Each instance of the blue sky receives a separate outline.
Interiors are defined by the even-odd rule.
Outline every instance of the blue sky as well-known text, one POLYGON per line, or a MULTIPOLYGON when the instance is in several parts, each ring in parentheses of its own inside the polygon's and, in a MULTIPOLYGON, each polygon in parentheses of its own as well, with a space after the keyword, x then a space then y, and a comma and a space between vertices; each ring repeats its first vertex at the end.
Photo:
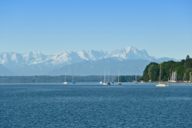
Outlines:
POLYGON ((192 0, 0 0, 0 52, 8 51, 25 52, 34 50, 38 50, 47 53, 52 53, 64 50, 79 50, 83 49, 87 50, 91 49, 100 50, 110 50, 118 48, 123 48, 129 46, 133 46, 141 49, 145 49, 152 55, 158 57, 167 56, 177 58, 184 58, 188 54, 192 55, 192 0))

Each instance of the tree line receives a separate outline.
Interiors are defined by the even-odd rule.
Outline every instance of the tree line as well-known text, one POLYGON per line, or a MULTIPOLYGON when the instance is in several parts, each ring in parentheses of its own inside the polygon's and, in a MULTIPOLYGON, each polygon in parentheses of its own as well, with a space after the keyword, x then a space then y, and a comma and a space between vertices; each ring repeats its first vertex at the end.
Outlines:
POLYGON ((180 61, 171 61, 160 63, 161 64, 155 63, 153 62, 146 66, 146 67, 143 73, 142 80, 147 81, 157 81, 161 80, 162 81, 166 81, 170 80, 170 78, 173 72, 174 72, 178 75, 176 75, 176 80, 179 81, 192 81, 192 57, 191 59, 189 55, 187 55, 186 59, 184 59, 180 61), (161 74, 160 72, 161 69, 161 74))

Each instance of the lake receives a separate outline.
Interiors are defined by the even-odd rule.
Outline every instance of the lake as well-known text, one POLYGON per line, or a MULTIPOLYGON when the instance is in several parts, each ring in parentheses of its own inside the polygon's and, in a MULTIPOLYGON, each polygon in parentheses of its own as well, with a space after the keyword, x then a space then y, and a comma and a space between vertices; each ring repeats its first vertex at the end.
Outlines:
POLYGON ((192 86, 172 86, 164 88, 157 88, 153 85, 143 84, 139 85, 135 84, 129 84, 121 86, 103 86, 95 84, 82 84, 66 86, 61 84, 0 84, 0 128, 192 128, 192 86))

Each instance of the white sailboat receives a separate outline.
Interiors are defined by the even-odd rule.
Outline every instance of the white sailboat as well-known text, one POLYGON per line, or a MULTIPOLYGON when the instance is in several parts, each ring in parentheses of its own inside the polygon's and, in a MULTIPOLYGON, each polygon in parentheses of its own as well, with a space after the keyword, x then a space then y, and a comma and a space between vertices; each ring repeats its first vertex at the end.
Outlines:
POLYGON ((137 83, 138 82, 137 77, 137 75, 135 75, 134 78, 133 83, 137 83))
POLYGON ((176 83, 177 81, 177 72, 175 71, 176 72, 172 72, 170 79, 168 82, 172 83, 176 83))
POLYGON ((120 77, 118 73, 118 80, 117 85, 122 85, 122 83, 120 81, 120 77))
POLYGON ((104 82, 101 84, 107 86, 109 84, 106 82, 104 82))
POLYGON ((189 84, 190 82, 189 86, 192 86, 191 82, 192 84, 192 72, 190 72, 189 75, 190 75, 189 78, 189 84))
POLYGON ((66 72, 65 74, 65 79, 63 83, 64 85, 68 85, 67 79, 66 76, 66 72))
POLYGON ((161 81, 162 69, 162 67, 160 63, 160 68, 159 79, 159 83, 155 86, 160 88, 167 87, 168 85, 162 82, 161 81))
POLYGON ((100 84, 103 85, 108 85, 106 81, 106 76, 104 72, 103 81, 100 81, 100 84))
POLYGON ((169 86, 164 83, 159 83, 155 86, 158 87, 166 87, 169 86))
POLYGON ((67 85, 69 83, 65 81, 65 82, 62 83, 65 85, 67 85))

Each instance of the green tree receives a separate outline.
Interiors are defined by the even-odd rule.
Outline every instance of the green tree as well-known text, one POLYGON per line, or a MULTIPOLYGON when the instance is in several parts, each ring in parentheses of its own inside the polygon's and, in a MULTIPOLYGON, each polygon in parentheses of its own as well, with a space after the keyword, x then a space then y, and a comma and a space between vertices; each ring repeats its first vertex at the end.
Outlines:
MULTIPOLYGON (((189 81, 190 79, 190 73, 192 73, 192 59, 188 54, 185 60, 184 59, 179 62, 171 61, 161 63, 161 80, 164 81, 168 81, 170 78, 172 73, 175 72, 177 73, 177 80, 180 81, 186 80, 189 81)), ((153 62, 146 66, 146 67, 143 73, 142 80, 147 81, 151 80, 154 81, 158 81, 160 76, 160 64, 155 63, 153 62)))

